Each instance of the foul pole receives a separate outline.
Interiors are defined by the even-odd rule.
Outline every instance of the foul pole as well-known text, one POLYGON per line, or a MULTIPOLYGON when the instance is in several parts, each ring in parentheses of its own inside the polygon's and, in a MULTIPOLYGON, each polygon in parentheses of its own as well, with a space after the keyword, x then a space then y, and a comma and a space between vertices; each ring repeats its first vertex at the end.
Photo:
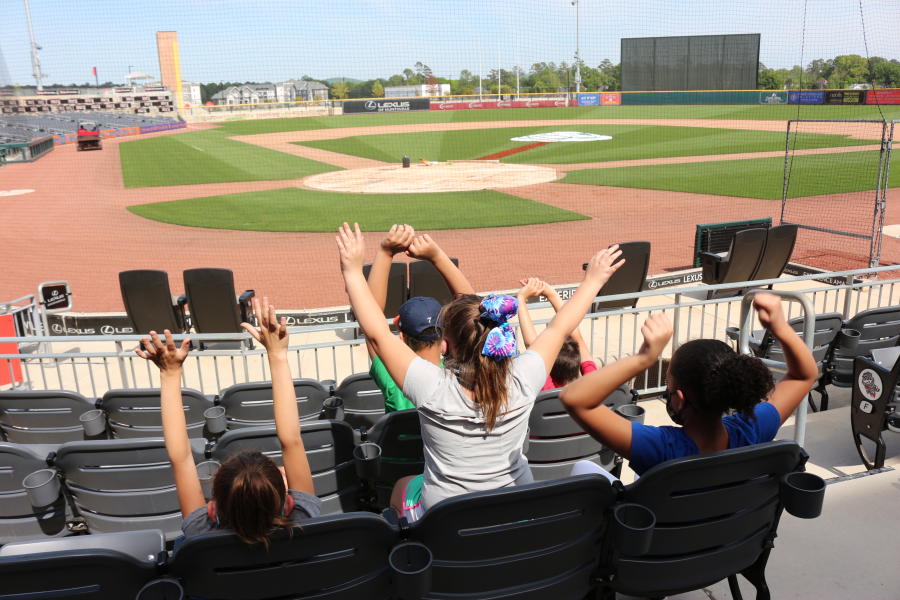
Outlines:
POLYGON ((580 69, 580 5, 579 0, 571 0, 576 9, 576 38, 575 67, 575 77, 576 93, 580 93, 581 78, 580 69))
POLYGON ((33 71, 33 75, 36 81, 36 87, 38 91, 43 91, 42 81, 44 77, 42 73, 38 52, 42 48, 36 43, 33 31, 31 14, 30 11, 29 0, 24 0, 24 5, 30 42, 31 56, 33 71))

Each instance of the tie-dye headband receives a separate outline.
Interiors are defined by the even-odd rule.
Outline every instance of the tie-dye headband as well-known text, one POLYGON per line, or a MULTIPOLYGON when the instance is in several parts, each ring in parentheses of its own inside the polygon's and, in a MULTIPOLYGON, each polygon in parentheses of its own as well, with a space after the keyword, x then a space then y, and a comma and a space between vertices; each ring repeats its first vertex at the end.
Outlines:
POLYGON ((482 350, 482 355, 491 357, 497 360, 517 356, 518 352, 514 330, 508 322, 509 318, 517 315, 518 303, 514 297, 504 294, 493 294, 486 297, 482 302, 480 306, 482 310, 481 318, 496 324, 489 332, 482 350))

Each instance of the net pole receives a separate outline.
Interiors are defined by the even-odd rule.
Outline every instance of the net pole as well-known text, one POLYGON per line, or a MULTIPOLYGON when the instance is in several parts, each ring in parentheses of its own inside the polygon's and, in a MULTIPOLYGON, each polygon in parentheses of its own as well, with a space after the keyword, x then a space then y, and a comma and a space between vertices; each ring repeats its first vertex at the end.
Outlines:
POLYGON ((781 207, 780 224, 784 224, 784 218, 787 199, 789 178, 789 163, 791 126, 794 121, 788 119, 785 140, 785 155, 784 162, 783 185, 783 193, 781 207))
POLYGON ((885 198, 883 192, 885 190, 887 182, 882 180, 885 169, 885 165, 887 138, 887 122, 882 120, 882 129, 878 168, 876 180, 875 201, 875 208, 873 212, 872 235, 870 243, 870 257, 869 264, 870 268, 877 267, 880 260, 881 234, 879 224, 881 221, 885 206, 885 198))

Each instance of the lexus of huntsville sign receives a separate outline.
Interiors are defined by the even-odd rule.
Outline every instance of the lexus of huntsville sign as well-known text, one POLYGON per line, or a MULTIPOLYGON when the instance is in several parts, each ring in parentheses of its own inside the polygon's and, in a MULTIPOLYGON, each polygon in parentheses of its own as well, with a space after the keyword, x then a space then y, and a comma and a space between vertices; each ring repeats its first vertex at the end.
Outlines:
POLYGON ((379 113, 420 111, 429 110, 430 106, 430 99, 426 98, 408 98, 406 99, 384 99, 357 101, 345 101, 343 104, 343 113, 379 113))

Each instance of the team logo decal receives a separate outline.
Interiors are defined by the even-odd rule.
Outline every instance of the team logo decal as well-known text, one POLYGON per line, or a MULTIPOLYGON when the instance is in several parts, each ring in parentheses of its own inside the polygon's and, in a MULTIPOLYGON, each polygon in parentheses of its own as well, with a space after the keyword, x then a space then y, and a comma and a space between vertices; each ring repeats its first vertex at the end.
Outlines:
POLYGON ((549 132, 529 135, 511 138, 511 141, 534 142, 583 142, 611 140, 612 136, 601 135, 589 133, 573 131, 559 131, 555 132, 549 132))
POLYGON ((858 381, 858 388, 862 395, 869 400, 877 400, 881 395, 883 388, 883 384, 881 378, 876 372, 871 369, 864 369, 860 374, 858 381))

